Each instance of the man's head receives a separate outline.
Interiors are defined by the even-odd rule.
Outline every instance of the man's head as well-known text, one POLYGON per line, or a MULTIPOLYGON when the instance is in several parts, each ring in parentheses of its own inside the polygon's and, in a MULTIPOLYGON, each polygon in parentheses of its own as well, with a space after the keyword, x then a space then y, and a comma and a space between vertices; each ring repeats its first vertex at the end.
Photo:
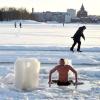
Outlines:
POLYGON ((65 62, 63 58, 62 57, 59 61, 60 66, 61 65, 65 65, 65 62))
POLYGON ((82 26, 83 30, 87 29, 86 28, 86 26, 82 26))

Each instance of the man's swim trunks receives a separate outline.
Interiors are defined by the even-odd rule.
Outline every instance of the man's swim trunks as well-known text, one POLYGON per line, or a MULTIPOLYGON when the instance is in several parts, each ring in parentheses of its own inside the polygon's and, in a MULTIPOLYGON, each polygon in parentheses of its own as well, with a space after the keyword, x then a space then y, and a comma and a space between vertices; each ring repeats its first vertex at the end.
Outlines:
POLYGON ((67 86, 72 84, 74 82, 72 80, 65 82, 61 82, 58 80, 52 80, 53 83, 57 83, 58 86, 67 86))

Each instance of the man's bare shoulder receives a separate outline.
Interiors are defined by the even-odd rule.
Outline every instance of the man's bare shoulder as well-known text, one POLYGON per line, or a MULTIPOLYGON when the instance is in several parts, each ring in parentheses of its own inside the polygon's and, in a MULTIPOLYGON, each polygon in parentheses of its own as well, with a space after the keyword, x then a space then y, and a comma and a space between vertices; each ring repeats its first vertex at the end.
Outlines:
POLYGON ((61 65, 57 65, 54 67, 58 68, 62 66, 61 65))
POLYGON ((56 65, 55 68, 58 69, 62 67, 62 65, 56 65))
POLYGON ((66 65, 68 69, 75 72, 75 70, 72 66, 68 65, 66 65))
POLYGON ((72 67, 69 65, 65 65, 65 67, 70 68, 72 67))

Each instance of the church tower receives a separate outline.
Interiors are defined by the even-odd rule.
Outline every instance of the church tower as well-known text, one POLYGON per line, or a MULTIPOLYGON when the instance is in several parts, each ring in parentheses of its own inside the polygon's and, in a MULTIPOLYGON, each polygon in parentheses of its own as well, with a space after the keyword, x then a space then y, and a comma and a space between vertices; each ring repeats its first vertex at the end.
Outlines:
POLYGON ((84 7, 82 3, 82 5, 80 9, 77 13, 77 17, 81 18, 82 17, 87 17, 88 16, 87 12, 84 7))

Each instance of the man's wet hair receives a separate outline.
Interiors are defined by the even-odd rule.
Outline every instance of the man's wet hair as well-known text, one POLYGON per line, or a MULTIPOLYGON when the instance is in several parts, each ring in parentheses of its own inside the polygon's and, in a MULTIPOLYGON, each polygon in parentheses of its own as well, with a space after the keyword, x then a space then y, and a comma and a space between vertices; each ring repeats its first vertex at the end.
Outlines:
POLYGON ((64 59, 63 58, 59 59, 64 61, 64 59))

